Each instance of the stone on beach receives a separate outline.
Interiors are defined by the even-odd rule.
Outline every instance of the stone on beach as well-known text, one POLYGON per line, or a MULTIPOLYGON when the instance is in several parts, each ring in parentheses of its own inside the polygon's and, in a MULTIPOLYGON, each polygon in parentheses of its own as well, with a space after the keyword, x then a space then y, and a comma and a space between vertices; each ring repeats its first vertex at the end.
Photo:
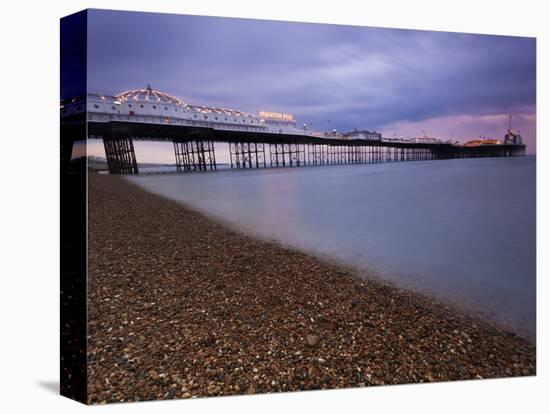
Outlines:
POLYGON ((321 339, 319 336, 315 335, 307 335, 306 340, 308 346, 313 347, 317 346, 319 343, 321 339))

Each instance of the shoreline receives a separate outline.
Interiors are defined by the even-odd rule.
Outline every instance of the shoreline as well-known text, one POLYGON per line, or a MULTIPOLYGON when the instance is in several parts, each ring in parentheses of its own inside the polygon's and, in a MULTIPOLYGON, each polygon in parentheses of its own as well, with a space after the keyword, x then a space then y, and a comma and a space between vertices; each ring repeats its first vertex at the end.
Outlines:
MULTIPOLYGON (((435 291, 423 293, 412 285, 408 286, 400 284, 396 279, 382 278, 378 270, 370 268, 358 263, 352 263, 318 251, 302 249, 291 244, 271 237, 265 237, 243 228, 226 218, 213 216, 181 201, 150 192, 124 177, 125 181, 143 191, 156 197, 175 203, 184 209, 204 217, 208 221, 212 222, 240 236, 263 242, 278 248, 304 254, 330 266, 336 267, 345 273, 350 274, 361 280, 388 287, 397 291, 407 291, 434 305, 442 307, 453 313, 460 314, 470 318, 480 324, 484 324, 512 335, 516 335, 529 342, 532 346, 536 348, 536 333, 525 329, 519 331, 508 327, 509 321, 504 319, 498 320, 490 316, 487 311, 479 308, 470 309, 458 299, 449 297, 443 297, 440 292, 435 291)), ((237 172, 239 170, 228 170, 237 172)))
POLYGON ((359 272, 373 275, 384 282, 391 281, 397 286, 423 294, 516 333, 534 343, 536 328, 536 259, 534 195, 534 158, 507 160, 465 160, 449 161, 440 165, 436 174, 428 163, 420 162, 312 169, 249 170, 161 177, 136 175, 123 178, 151 193, 176 201, 249 236, 267 241, 274 240, 325 260, 354 266, 359 272), (346 186, 337 185, 344 179, 346 186))
POLYGON ((89 377, 89 402, 93 403, 300 390, 532 375, 536 374, 536 347, 526 340, 422 295, 371 278, 359 278, 351 268, 274 243, 249 237, 178 203, 150 193, 119 177, 89 173, 89 180, 89 377))

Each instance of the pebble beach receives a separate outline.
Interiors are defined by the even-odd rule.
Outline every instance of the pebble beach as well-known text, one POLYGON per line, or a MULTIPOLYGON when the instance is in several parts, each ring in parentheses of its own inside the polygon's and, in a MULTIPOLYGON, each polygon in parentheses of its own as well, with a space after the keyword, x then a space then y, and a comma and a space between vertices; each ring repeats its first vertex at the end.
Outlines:
POLYGON ((249 237, 176 202, 148 193, 120 177, 89 173, 88 374, 88 403, 100 403, 372 386, 379 385, 536 375, 536 350, 531 342, 424 296, 386 284, 339 265, 278 244, 249 237))

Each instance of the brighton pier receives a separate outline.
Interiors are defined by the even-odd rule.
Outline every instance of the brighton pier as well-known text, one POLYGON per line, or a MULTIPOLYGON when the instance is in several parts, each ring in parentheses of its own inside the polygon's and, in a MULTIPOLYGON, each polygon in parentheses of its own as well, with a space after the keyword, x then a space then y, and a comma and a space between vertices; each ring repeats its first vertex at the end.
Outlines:
POLYGON ((293 115, 274 112, 247 113, 235 110, 186 104, 173 96, 154 90, 149 86, 145 89, 135 89, 112 96, 95 94, 74 98, 61 104, 61 162, 70 162, 74 142, 83 139, 99 139, 103 141, 109 172, 115 174, 138 174, 139 170, 133 141, 167 141, 173 143, 175 164, 177 172, 217 170, 215 143, 224 143, 229 146, 230 166, 236 168, 292 167, 392 162, 484 157, 507 157, 525 155, 525 149, 520 136, 509 129, 502 143, 471 146, 439 141, 419 142, 383 138, 378 132, 358 131, 346 134, 319 132, 297 127, 293 115))

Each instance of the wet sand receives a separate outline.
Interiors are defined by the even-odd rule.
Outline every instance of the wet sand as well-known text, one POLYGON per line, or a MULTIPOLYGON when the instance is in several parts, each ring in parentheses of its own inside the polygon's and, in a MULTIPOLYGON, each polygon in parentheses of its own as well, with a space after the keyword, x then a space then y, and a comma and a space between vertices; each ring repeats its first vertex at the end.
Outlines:
POLYGON ((119 177, 89 174, 89 267, 88 308, 89 402, 93 403, 366 386, 375 385, 535 375, 535 347, 520 336, 502 330, 420 295, 360 277, 351 270, 286 247, 248 237, 177 203, 148 193, 119 177))

